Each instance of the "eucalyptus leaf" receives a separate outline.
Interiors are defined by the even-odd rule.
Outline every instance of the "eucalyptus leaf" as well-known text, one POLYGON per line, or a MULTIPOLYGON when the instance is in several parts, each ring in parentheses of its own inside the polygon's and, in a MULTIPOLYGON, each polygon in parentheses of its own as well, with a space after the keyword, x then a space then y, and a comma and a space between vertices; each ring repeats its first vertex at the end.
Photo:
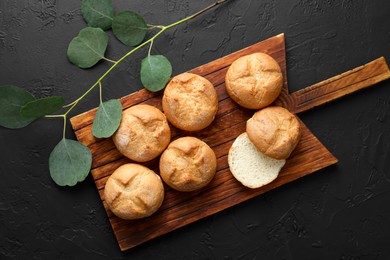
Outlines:
POLYGON ((26 104, 34 100, 34 97, 28 92, 21 88, 11 85, 4 85, 0 87, 0 125, 7 128, 14 129, 21 128, 26 126, 37 118, 26 117, 21 114, 21 108, 26 104))
POLYGON ((114 16, 112 23, 112 29, 114 34, 120 41, 126 45, 131 46, 135 46, 141 43, 144 39, 146 35, 148 28, 146 23, 143 17, 135 12, 129 11, 123 11, 114 16))
POLYGON ((142 60, 141 65, 140 75, 141 77, 141 81, 145 88, 151 91, 158 91, 164 88, 166 84, 170 78, 172 73, 172 67, 170 62, 165 56, 161 55, 150 55, 142 60))
POLYGON ((73 38, 68 47, 67 54, 68 57, 71 62, 81 68, 89 68, 93 66, 102 59, 105 59, 104 55, 108 44, 108 36, 102 29, 98 28, 87 27, 81 30, 77 37, 73 38))
POLYGON ((88 176, 91 167, 92 159, 92 155, 89 149, 85 146, 79 142, 72 140, 63 138, 55 147, 51 153, 49 159, 49 168, 51 177, 57 185, 62 186, 73 186, 82 181, 88 176))
POLYGON ((93 135, 98 138, 107 138, 113 135, 118 128, 119 127, 122 115, 122 105, 119 100, 115 99, 110 100, 100 104, 94 119, 92 131, 93 135))
POLYGON ((113 6, 111 0, 83 0, 81 6, 81 10, 83 17, 87 23, 91 27, 98 27, 104 30, 110 29, 112 22, 114 14, 113 6))
POLYGON ((31 101, 24 105, 21 109, 21 114, 26 117, 34 117, 36 118, 51 114, 56 111, 60 109, 61 109, 65 102, 64 98, 59 96, 51 96, 53 97, 41 98, 43 99, 38 99, 31 101))

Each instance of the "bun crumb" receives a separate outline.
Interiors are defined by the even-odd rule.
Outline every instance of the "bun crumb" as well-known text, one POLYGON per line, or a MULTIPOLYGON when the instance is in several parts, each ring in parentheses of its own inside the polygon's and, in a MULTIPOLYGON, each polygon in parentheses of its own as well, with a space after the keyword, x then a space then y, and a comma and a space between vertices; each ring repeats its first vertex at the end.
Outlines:
POLYGON ((279 160, 268 157, 259 151, 249 139, 247 133, 244 133, 237 137, 229 151, 228 158, 228 162, 231 173, 243 185, 250 188, 258 188, 267 184, 276 179, 281 169, 285 164, 286 160, 279 160))

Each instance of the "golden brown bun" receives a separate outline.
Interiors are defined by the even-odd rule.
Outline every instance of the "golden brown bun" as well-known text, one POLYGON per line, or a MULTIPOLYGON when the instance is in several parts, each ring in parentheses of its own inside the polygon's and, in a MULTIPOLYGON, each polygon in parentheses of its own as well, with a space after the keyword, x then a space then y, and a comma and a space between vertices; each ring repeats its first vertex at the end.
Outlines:
POLYGON ((123 111, 122 118, 119 128, 113 136, 113 140, 116 147, 123 155, 137 162, 145 162, 153 159, 160 155, 170 142, 171 135, 169 126, 165 116, 160 110, 152 106, 142 104, 133 106, 123 111))
POLYGON ((213 121, 218 108, 218 100, 216 90, 210 81, 198 75, 190 73, 183 73, 173 78, 168 84, 165 89, 162 101, 163 110, 169 122, 177 128, 188 131, 196 131, 206 128, 213 121))
POLYGON ((108 179, 105 186, 104 195, 105 201, 110 210, 117 216, 123 219, 137 219, 147 217, 156 212, 163 202, 164 196, 164 188, 160 177, 151 170, 144 166, 130 163, 132 164, 125 164, 116 169, 112 175, 108 179))
POLYGON ((269 105, 278 97, 281 91, 283 83, 283 78, 281 70, 277 62, 269 55, 262 53, 255 53, 239 58, 233 62, 226 73, 225 82, 227 92, 232 99, 240 105, 246 108, 253 109, 260 109, 269 105))
POLYGON ((251 142, 264 154, 275 159, 287 159, 298 143, 301 135, 300 125, 295 115, 291 113, 286 109, 278 106, 271 106, 258 111, 247 122, 246 131, 251 142))
POLYGON ((174 189, 181 191, 193 191, 201 188, 207 185, 213 178, 215 174, 217 165, 216 157, 213 151, 205 142, 193 137, 182 137, 172 142, 160 157, 160 175, 165 183, 174 189))

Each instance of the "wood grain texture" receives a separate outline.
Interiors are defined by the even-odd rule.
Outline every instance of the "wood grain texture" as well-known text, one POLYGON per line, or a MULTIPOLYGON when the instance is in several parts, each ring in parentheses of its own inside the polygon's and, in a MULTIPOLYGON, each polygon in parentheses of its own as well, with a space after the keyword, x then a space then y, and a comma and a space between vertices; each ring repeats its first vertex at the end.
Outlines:
POLYGON ((382 56, 380 58, 361 66, 308 87, 290 94, 285 93, 276 102, 276 104, 286 107, 293 113, 300 113, 344 96, 357 91, 374 85, 382 81, 390 78, 390 72, 386 61, 382 56))
MULTIPOLYGON (((118 166, 131 161, 120 154, 116 149, 111 139, 99 139, 92 137, 91 126, 96 109, 86 112, 71 119, 71 123, 79 141, 85 144, 91 149, 93 156, 93 163, 91 172, 121 250, 128 249, 230 207, 314 172, 337 162, 336 158, 327 150, 302 122, 303 135, 297 147, 292 154, 276 180, 269 184, 257 189, 248 189, 241 185, 230 173, 227 161, 227 154, 235 138, 245 130, 246 120, 250 118, 255 111, 240 107, 229 98, 225 90, 224 79, 227 68, 233 61, 242 56, 256 52, 264 52, 272 56, 280 64, 284 78, 284 85, 282 93, 277 103, 286 107, 296 113, 306 110, 351 92, 368 85, 376 82, 378 75, 372 73, 362 74, 368 69, 364 69, 349 73, 292 94, 288 94, 285 53, 284 34, 276 36, 194 69, 190 71, 205 77, 213 83, 218 93, 219 108, 215 121, 206 129, 196 132, 187 132, 179 130, 171 126, 173 140, 179 137, 189 135, 197 137, 209 144, 216 154, 218 165, 216 176, 208 186, 198 191, 185 193, 176 191, 166 186, 165 198, 162 207, 151 217, 135 221, 127 221, 118 218, 107 209, 104 200, 104 186, 107 179, 118 166), (351 81, 349 77, 360 80, 351 81), (372 79, 365 82, 368 78, 372 79)), ((152 93, 146 90, 142 90, 120 99, 124 109, 139 103, 150 104, 160 109, 162 93, 152 93)), ((158 173, 158 158, 143 164, 158 173)), ((375 61, 373 68, 380 68, 379 77, 386 70, 382 65, 378 65, 375 61)))

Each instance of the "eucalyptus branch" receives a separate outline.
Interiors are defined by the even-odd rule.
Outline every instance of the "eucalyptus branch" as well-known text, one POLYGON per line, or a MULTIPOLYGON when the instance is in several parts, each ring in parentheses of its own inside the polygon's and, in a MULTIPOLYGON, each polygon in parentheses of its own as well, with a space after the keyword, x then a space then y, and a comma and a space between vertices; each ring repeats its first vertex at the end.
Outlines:
MULTIPOLYGON (((67 107, 75 105, 91 92, 95 87, 99 85, 104 78, 117 66, 124 60, 140 49, 149 44, 153 45, 153 41, 161 35, 166 31, 181 24, 193 19, 204 13, 209 10, 229 0, 220 0, 189 16, 171 24, 170 25, 162 26, 149 25, 150 27, 155 28, 161 29, 156 34, 146 41, 145 41, 124 55, 117 61, 110 61, 114 63, 87 91, 81 96, 70 104, 63 106, 67 107)), ((150 51, 149 54, 150 56, 150 51)))
POLYGON ((145 46, 149 46, 147 57, 142 60, 140 76, 143 86, 150 91, 158 91, 164 88, 172 73, 172 66, 168 59, 162 55, 151 55, 152 48, 157 38, 170 29, 197 17, 207 11, 229 0, 220 0, 193 14, 169 25, 151 25, 146 23, 141 15, 131 11, 114 12, 111 0, 82 0, 89 2, 82 10, 82 14, 89 26, 81 29, 78 35, 72 39, 68 46, 67 56, 71 63, 83 69, 90 68, 102 60, 112 63, 110 67, 80 96, 70 103, 66 104, 63 97, 56 96, 38 99, 23 89, 12 85, 0 86, 0 94, 4 96, 3 100, 13 100, 12 105, 9 101, 0 105, 3 115, 0 119, 0 125, 11 129, 22 128, 39 118, 62 118, 63 122, 62 138, 50 154, 49 161, 50 175, 56 184, 63 186, 73 186, 78 182, 83 181, 89 173, 92 163, 92 154, 88 147, 80 142, 66 138, 66 132, 68 116, 73 109, 94 89, 99 85, 99 106, 94 117, 92 128, 92 135, 97 138, 107 138, 112 136, 119 127, 122 114, 122 105, 118 99, 113 99, 103 102, 102 81, 124 60, 145 46), (129 51, 116 61, 106 58, 104 54, 108 45, 109 38, 105 30, 111 29, 117 39, 123 43, 134 48, 129 51), (148 39, 144 41, 147 31, 156 29, 155 33, 148 39), (60 114, 52 114, 61 109, 66 112, 60 114))

